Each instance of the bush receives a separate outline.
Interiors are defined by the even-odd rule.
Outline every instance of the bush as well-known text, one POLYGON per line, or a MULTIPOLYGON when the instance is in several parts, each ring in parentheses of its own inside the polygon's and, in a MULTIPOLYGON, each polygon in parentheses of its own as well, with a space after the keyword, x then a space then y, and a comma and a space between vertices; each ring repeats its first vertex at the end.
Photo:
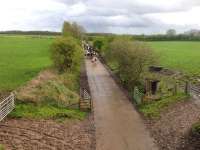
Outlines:
POLYGON ((93 44, 94 48, 98 50, 99 51, 102 49, 103 45, 103 41, 99 40, 95 40, 93 44))
POLYGON ((192 132, 195 134, 196 133, 200 134, 200 122, 197 123, 192 126, 192 132))
POLYGON ((138 83, 141 78, 141 76, 154 61, 155 60, 153 52, 148 46, 141 42, 134 42, 126 38, 118 38, 109 44, 109 51, 107 51, 106 55, 107 61, 112 63, 110 64, 114 64, 115 68, 120 78, 124 84, 129 89, 133 89, 134 86, 138 84, 138 83))
POLYGON ((115 36, 113 35, 103 36, 103 35, 101 36, 88 36, 88 39, 87 40, 92 43, 93 46, 102 57, 105 57, 105 53, 108 51, 108 47, 109 43, 110 43, 114 40, 115 36))
POLYGON ((63 38, 59 38, 52 44, 51 49, 51 57, 53 61, 54 65, 58 70, 60 72, 64 72, 70 70, 74 64, 75 65, 77 63, 75 59, 76 59, 75 56, 78 52, 79 54, 81 50, 81 48, 76 40, 76 39, 70 37, 67 37, 63 38))

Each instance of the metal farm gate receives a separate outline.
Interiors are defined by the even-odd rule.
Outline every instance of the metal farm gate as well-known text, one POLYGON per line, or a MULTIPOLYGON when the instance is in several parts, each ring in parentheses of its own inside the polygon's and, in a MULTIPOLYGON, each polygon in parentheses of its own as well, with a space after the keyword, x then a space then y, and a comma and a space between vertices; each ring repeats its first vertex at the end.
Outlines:
POLYGON ((199 86, 195 86, 191 85, 190 88, 190 95, 194 97, 193 98, 200 100, 200 87, 199 86))
POLYGON ((13 93, 11 93, 10 96, 9 96, 6 98, 1 102, 0 103, 0 121, 1 121, 14 109, 15 105, 14 101, 15 97, 13 93))
POLYGON ((82 88, 80 90, 80 94, 81 98, 79 102, 79 108, 82 110, 91 110, 92 108, 92 102, 91 97, 89 93, 86 89, 82 88))

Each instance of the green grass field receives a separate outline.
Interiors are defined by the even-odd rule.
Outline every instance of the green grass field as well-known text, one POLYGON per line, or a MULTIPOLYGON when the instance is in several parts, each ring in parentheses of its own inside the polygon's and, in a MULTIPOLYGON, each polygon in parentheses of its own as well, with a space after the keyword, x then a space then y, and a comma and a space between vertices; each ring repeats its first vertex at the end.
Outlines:
POLYGON ((30 36, 0 36, 0 91, 7 90, 12 90, 19 86, 24 84, 24 83, 32 78, 41 70, 46 67, 50 66, 52 63, 49 56, 49 47, 53 40, 53 38, 44 37, 42 38, 30 36))
POLYGON ((200 42, 148 42, 150 45, 160 57, 160 65, 173 69, 179 70, 185 73, 195 75, 199 75, 200 73, 200 42))

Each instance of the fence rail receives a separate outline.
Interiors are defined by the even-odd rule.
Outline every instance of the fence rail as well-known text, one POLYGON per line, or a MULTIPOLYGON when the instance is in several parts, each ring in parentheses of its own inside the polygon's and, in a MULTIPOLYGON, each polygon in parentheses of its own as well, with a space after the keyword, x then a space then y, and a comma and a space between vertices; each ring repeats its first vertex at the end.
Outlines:
POLYGON ((194 97, 199 99, 200 97, 200 87, 195 86, 191 86, 190 89, 190 95, 192 95, 194 97))
POLYGON ((199 100, 200 98, 200 86, 197 86, 190 83, 187 84, 189 85, 184 84, 180 84, 179 86, 182 91, 186 92, 187 90, 187 93, 194 97, 198 98, 199 100))
POLYGON ((0 104, 0 121, 1 121, 14 109, 15 105, 14 101, 15 97, 13 93, 11 93, 10 96, 9 96, 3 100, 0 104))

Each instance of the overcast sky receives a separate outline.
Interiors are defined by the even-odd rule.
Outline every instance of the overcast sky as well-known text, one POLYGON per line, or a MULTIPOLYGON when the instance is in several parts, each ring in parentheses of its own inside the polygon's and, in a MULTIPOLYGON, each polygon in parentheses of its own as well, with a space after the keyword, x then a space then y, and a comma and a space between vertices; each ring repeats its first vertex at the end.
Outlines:
POLYGON ((40 30, 61 31, 62 24, 64 20, 71 21, 75 21, 84 26, 88 32, 101 32, 124 33, 142 34, 163 33, 170 28, 175 28, 179 32, 191 29, 200 29, 200 0, 0 0, 0 30, 40 30))

